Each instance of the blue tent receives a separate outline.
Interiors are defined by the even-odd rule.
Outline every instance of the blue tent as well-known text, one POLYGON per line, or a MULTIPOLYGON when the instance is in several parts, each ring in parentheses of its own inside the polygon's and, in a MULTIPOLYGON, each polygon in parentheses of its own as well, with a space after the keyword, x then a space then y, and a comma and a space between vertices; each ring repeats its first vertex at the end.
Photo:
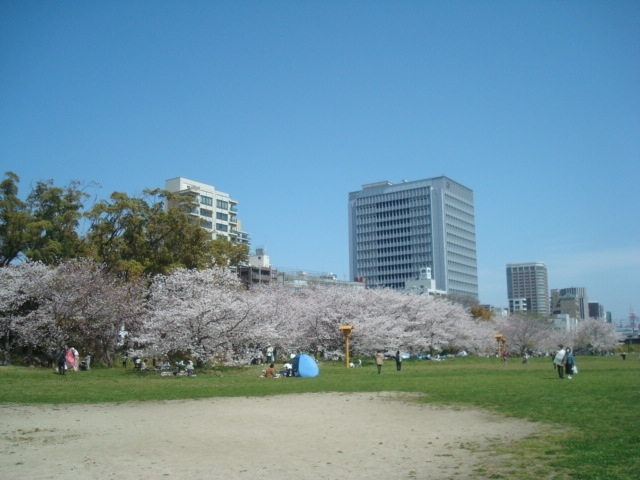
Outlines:
POLYGON ((294 376, 307 377, 315 377, 319 375, 319 370, 318 365, 314 359, 310 356, 306 354, 298 354, 293 358, 292 363, 293 370, 294 376))

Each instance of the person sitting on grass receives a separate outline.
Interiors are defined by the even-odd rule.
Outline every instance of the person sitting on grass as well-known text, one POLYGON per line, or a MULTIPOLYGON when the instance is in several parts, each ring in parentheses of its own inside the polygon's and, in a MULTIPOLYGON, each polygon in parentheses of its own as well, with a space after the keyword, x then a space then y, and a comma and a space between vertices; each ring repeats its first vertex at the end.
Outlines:
POLYGON ((264 371, 264 378, 278 378, 279 376, 275 371, 273 362, 271 363, 268 368, 264 371))
POLYGON ((194 371, 194 366, 192 361, 190 360, 189 360, 186 365, 185 369, 187 376, 192 376, 194 371))
POLYGON ((285 377, 291 377, 292 375, 292 364, 288 362, 283 363, 283 368, 284 369, 280 370, 279 374, 285 377))

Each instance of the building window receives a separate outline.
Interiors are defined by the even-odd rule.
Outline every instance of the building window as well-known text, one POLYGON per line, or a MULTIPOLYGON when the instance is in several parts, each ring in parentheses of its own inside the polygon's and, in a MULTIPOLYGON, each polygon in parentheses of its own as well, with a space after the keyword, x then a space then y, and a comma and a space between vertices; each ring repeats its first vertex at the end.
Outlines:
POLYGON ((228 202, 221 200, 217 200, 217 208, 223 209, 224 210, 228 210, 228 202))
POLYGON ((200 203, 204 205, 212 206, 213 204, 213 198, 207 196, 201 195, 200 198, 200 203))
POLYGON ((211 221, 204 221, 202 224, 202 226, 203 228, 211 230, 213 227, 213 225, 211 221))
POLYGON ((211 210, 200 208, 200 215, 206 217, 212 218, 213 217, 213 213, 211 210))
POLYGON ((223 213, 221 212, 217 212, 216 214, 216 218, 219 220, 228 221, 228 214, 223 213))
POLYGON ((217 223, 216 225, 216 229, 217 231, 228 232, 228 226, 224 224, 217 223))

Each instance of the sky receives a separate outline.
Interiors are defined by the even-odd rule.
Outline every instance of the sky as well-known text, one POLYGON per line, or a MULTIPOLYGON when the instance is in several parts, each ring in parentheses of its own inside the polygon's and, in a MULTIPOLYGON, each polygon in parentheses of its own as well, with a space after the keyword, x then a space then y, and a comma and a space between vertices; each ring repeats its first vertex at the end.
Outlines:
POLYGON ((0 1, 0 174, 10 171, 20 176, 20 196, 26 196, 36 181, 99 183, 87 191, 100 200, 116 191, 139 196, 145 188, 163 188, 165 180, 180 176, 209 184, 238 201, 238 215, 255 248, 265 248, 274 267, 333 273, 348 280, 348 194, 378 180, 399 183, 445 175, 474 191, 480 302, 507 307, 506 264, 543 261, 548 267, 549 288, 586 287, 589 301, 600 302, 615 320, 627 320, 631 309, 640 310, 640 212, 637 204, 640 173, 640 1, 562 1, 286 1, 31 1, 0 1))

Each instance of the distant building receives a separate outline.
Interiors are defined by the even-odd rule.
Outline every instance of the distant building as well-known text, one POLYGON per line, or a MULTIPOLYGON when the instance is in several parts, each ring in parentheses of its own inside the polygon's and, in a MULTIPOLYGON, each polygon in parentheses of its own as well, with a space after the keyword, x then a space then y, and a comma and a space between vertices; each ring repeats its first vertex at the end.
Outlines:
POLYGON ((497 308, 493 310, 495 313, 495 317, 504 318, 508 317, 509 313, 509 310, 505 308, 497 308))
POLYGON ((273 274, 274 280, 285 287, 299 290, 310 287, 335 287, 350 288, 363 291, 366 287, 363 281, 349 281, 339 280, 336 274, 324 272, 315 272, 303 270, 295 270, 282 268, 276 268, 273 274))
POLYGON ((189 213, 193 219, 199 221, 203 228, 210 232, 213 238, 226 238, 233 244, 250 244, 250 238, 248 233, 242 231, 241 223, 237 216, 237 201, 233 199, 226 193, 216 190, 214 186, 209 185, 182 177, 177 177, 165 181, 165 189, 170 192, 190 196, 193 200, 193 207, 189 213))
POLYGON ((589 302, 588 304, 589 314, 589 318, 595 318, 602 319, 606 318, 605 315, 605 311, 604 306, 597 302, 589 302))
POLYGON ((541 262, 534 262, 532 263, 526 263, 508 264, 506 268, 508 299, 510 312, 521 311, 529 311, 537 313, 541 315, 548 316, 550 312, 549 303, 549 296, 547 266, 541 262))
POLYGON ((349 255, 351 279, 365 279, 367 287, 385 287, 402 290, 416 286, 414 280, 420 280, 420 269, 429 268, 439 289, 450 294, 468 295, 477 299, 478 291, 475 221, 473 191, 449 178, 443 176, 435 178, 396 184, 386 181, 363 185, 362 190, 349 193, 348 207, 349 217, 349 255))
POLYGON ((586 288, 580 287, 569 287, 571 288, 555 289, 551 290, 551 313, 555 315, 560 314, 567 314, 575 318, 585 319, 589 318, 589 311, 587 293, 586 288))
POLYGON ((265 249, 263 248, 256 248, 256 250, 249 258, 249 262, 251 266, 260 267, 271 268, 270 258, 265 249))
POLYGON ((420 294, 426 294, 434 296, 446 295, 445 291, 436 289, 436 280, 431 277, 431 269, 427 267, 422 267, 420 271, 419 277, 415 279, 406 281, 404 291, 409 293, 420 294))
POLYGON ((525 312, 529 310, 529 305, 530 303, 527 298, 509 298, 509 312, 512 313, 521 312, 525 312))
POLYGON ((578 318, 572 317, 568 314, 558 314, 553 317, 553 323, 555 328, 557 329, 569 331, 575 331, 578 326, 578 318))
POLYGON ((487 311, 493 313, 494 317, 499 318, 504 318, 508 317, 509 313, 509 310, 505 308, 499 307, 495 307, 494 305, 488 304, 479 305, 487 311))
POLYGON ((257 248, 254 254, 250 255, 249 260, 249 265, 244 265, 237 267, 237 273, 242 282, 249 288, 258 284, 270 284, 276 277, 276 272, 272 269, 269 256, 266 253, 265 248, 257 248))

